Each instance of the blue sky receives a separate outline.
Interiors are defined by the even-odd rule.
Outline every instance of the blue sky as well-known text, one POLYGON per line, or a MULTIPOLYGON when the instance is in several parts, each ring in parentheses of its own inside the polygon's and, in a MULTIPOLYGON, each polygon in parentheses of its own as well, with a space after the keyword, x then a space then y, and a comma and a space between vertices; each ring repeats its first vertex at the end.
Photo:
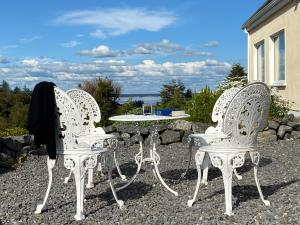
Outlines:
POLYGON ((233 63, 240 63, 246 67, 247 57, 247 46, 246 35, 240 28, 247 19, 265 1, 261 0, 242 0, 220 1, 196 0, 187 1, 177 0, 137 0, 119 1, 93 0, 79 1, 53 0, 49 1, 31 0, 23 1, 11 0, 1 2, 0 15, 0 26, 2 30, 0 37, 0 80, 7 80, 12 87, 16 86, 32 88, 38 82, 44 80, 52 81, 65 90, 76 87, 81 82, 99 77, 107 77, 121 84, 123 93, 157 93, 164 83, 168 83, 173 79, 179 79, 184 82, 187 87, 197 91, 206 85, 214 88, 223 80, 233 63))

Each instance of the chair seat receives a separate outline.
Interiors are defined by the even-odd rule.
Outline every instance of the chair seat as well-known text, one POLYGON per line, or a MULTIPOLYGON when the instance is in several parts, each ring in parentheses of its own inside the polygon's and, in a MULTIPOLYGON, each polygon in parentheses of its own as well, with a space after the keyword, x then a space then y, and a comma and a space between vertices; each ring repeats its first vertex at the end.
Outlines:
POLYGON ((218 144, 214 145, 209 145, 201 147, 199 150, 204 152, 213 153, 229 153, 244 152, 253 151, 255 150, 254 146, 244 146, 246 147, 240 146, 233 146, 221 144, 218 144))

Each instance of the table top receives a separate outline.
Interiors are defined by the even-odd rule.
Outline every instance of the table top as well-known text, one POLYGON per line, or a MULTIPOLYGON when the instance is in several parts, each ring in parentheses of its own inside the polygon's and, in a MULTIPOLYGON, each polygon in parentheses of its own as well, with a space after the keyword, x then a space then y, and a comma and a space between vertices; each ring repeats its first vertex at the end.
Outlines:
POLYGON ((176 116, 167 116, 151 115, 139 115, 129 114, 127 115, 122 115, 110 117, 109 120, 114 121, 132 122, 145 121, 154 121, 165 120, 169 120, 182 119, 190 117, 190 115, 189 114, 185 114, 176 116))

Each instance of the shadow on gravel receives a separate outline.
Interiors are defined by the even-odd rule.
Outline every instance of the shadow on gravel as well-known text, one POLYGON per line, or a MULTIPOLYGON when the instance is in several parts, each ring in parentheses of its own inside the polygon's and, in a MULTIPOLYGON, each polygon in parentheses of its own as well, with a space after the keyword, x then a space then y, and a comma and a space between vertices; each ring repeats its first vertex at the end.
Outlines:
MULTIPOLYGON (((237 198, 236 202, 233 204, 233 208, 237 208, 242 202, 246 202, 250 200, 255 199, 260 200, 260 203, 263 204, 260 199, 260 197, 256 185, 235 185, 232 190, 232 194, 237 198)), ((261 186, 262 191, 265 199, 269 199, 267 198, 272 195, 278 191, 283 188, 299 181, 299 179, 295 180, 292 180, 288 182, 283 182, 279 184, 265 186, 261 186)), ((209 199, 217 195, 224 194, 224 189, 223 189, 213 193, 213 194, 206 197, 203 199, 209 199)))
MULTIPOLYGON (((136 173, 137 169, 137 164, 133 161, 125 163, 121 165, 120 164, 120 169, 123 175, 128 176, 132 176, 136 173)), ((113 175, 119 176, 119 175, 116 168, 115 167, 112 171, 112 178, 116 177, 113 175)), ((146 171, 141 168, 140 172, 138 172, 140 173, 138 174, 143 173, 146 171)))
MULTIPOLYGON (((142 197, 154 188, 152 186, 143 182, 134 182, 124 189, 117 192, 117 195, 119 199, 124 201, 124 202, 130 199, 138 199, 142 197)), ((99 194, 94 195, 90 195, 86 196, 86 199, 90 199, 99 198, 108 202, 109 205, 116 203, 111 190, 109 187, 106 191, 99 194)), ((117 186, 114 187, 117 188, 117 186)))

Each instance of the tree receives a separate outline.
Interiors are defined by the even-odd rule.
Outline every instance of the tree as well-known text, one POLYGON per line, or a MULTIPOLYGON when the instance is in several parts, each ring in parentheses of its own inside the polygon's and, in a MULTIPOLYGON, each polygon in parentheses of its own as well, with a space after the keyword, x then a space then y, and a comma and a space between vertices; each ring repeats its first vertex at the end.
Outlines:
POLYGON ((168 84, 164 84, 162 90, 160 91, 161 101, 161 106, 163 107, 176 108, 180 108, 184 107, 185 103, 185 95, 184 90, 185 92, 185 87, 183 83, 180 80, 178 81, 174 79, 168 84))
POLYGON ((224 80, 218 87, 217 90, 223 92, 223 91, 232 87, 240 87, 244 86, 248 83, 247 74, 242 66, 238 63, 234 64, 233 64, 231 69, 228 75, 224 80))
POLYGON ((109 122, 108 118, 114 114, 118 106, 117 99, 119 98, 121 91, 121 87, 120 85, 115 83, 111 80, 106 78, 105 79, 101 78, 97 78, 97 79, 89 81, 84 81, 83 84, 79 84, 79 88, 89 93, 94 97, 100 108, 101 114, 101 120, 100 124, 101 126, 105 126, 109 124, 109 122))

